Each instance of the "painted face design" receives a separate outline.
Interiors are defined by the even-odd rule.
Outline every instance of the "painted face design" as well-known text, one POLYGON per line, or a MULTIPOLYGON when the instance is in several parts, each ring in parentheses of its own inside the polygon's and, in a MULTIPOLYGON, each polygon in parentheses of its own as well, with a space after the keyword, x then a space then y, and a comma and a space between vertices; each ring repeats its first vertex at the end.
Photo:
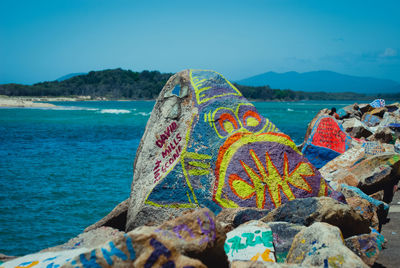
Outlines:
MULTIPOLYGON (((241 207, 274 208, 289 200, 299 197, 305 197, 327 195, 328 187, 318 172, 298 150, 295 144, 287 135, 283 134, 267 119, 258 113, 255 107, 245 99, 237 89, 221 75, 213 71, 195 70, 189 70, 189 76, 190 82, 189 89, 196 112, 193 117, 186 136, 182 150, 180 165, 176 170, 174 178, 176 182, 180 171, 186 179, 180 181, 181 192, 186 192, 186 207, 195 206, 205 206, 216 212, 225 207, 241 207)), ((154 189, 149 199, 156 200, 161 185, 154 189)), ((170 195, 176 201, 181 195, 170 195)), ((160 194, 158 199, 166 198, 160 194)), ((171 187, 164 183, 164 188, 171 187)))

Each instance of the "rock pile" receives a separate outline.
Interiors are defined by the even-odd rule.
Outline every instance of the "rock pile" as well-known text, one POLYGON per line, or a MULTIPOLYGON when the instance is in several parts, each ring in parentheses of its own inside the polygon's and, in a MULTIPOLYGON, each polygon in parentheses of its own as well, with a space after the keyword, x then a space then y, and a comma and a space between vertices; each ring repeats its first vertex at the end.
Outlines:
POLYGON ((301 153, 292 140, 255 109, 230 82, 216 72, 200 70, 185 70, 171 77, 161 92, 155 105, 136 155, 131 196, 98 222, 86 228, 84 233, 62 245, 33 254, 6 261, 0 267, 257 267, 367 267, 373 265, 384 245, 385 240, 379 232, 385 220, 390 200, 399 177, 400 158, 396 146, 400 104, 373 108, 383 102, 377 101, 372 105, 346 106, 341 113, 344 119, 339 122, 322 110, 310 123, 301 153))

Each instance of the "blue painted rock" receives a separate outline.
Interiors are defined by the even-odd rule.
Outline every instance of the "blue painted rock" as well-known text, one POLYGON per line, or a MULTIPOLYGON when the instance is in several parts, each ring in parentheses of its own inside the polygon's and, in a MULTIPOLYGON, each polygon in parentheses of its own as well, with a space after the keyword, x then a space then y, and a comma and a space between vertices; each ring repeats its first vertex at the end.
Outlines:
POLYGON ((364 235, 350 237, 345 240, 345 245, 361 258, 367 265, 372 266, 378 258, 380 252, 383 248, 385 242, 385 238, 380 233, 373 229, 372 229, 371 233, 367 234, 362 234, 364 235))
POLYGON ((383 99, 376 99, 370 103, 370 106, 374 108, 386 107, 385 106, 385 100, 383 99))
POLYGON ((372 127, 379 125, 381 118, 377 116, 372 114, 367 113, 363 115, 362 120, 367 126, 372 127))
POLYGON ((345 246, 340 230, 336 227, 325 223, 320 223, 318 222, 299 232, 295 237, 292 245, 285 262, 299 264, 305 267, 317 266, 318 267, 368 267, 358 256, 345 246))
POLYGON ((341 125, 337 122, 335 118, 320 112, 311 122, 309 125, 302 151, 303 155, 317 168, 321 168, 328 162, 352 147, 352 139, 344 130, 341 125))
POLYGON ((254 207, 264 209, 273 209, 290 200, 314 196, 325 196, 334 193, 316 169, 299 151, 291 138, 280 132, 273 123, 261 115, 251 103, 227 80, 221 75, 213 71, 197 70, 186 70, 172 76, 162 90, 156 102, 137 152, 134 167, 134 174, 127 218, 127 230, 146 224, 154 224, 179 215, 186 210, 205 206, 217 214, 224 208, 254 207))

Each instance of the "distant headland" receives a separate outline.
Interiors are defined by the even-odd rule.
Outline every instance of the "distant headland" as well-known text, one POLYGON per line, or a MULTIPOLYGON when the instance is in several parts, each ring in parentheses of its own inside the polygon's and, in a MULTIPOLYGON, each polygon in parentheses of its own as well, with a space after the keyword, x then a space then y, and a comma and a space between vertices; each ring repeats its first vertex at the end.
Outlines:
MULTIPOLYGON (((54 81, 47 81, 38 83, 31 85, 13 84, 4 84, 0 85, 0 95, 12 97, 24 96, 27 97, 61 97, 72 98, 82 100, 148 100, 155 99, 164 85, 173 73, 162 73, 158 71, 148 71, 136 72, 129 70, 125 70, 118 68, 99 71, 92 71, 85 74, 80 73, 68 75, 54 81)), ((365 94, 350 92, 324 92, 321 88, 321 92, 315 92, 297 91, 290 89, 273 89, 268 85, 256 86, 246 85, 240 81, 234 84, 243 94, 247 98, 252 100, 267 101, 289 101, 312 100, 370 100, 376 98, 383 98, 387 100, 396 100, 400 99, 400 91, 393 90, 393 93, 365 94)), ((240 80, 247 81, 250 79, 240 80)))

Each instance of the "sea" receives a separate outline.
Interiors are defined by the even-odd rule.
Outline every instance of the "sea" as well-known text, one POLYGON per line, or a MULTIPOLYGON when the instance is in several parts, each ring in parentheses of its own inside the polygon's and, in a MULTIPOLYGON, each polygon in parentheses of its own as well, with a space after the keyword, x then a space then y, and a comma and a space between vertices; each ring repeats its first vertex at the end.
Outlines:
MULTIPOLYGON (((96 222, 106 215, 118 204, 129 197, 133 173, 133 165, 137 149, 154 105, 155 101, 87 101, 85 102, 53 102, 57 108, 0 108, 0 253, 16 256, 24 255, 64 243, 81 233, 88 226, 96 222)), ((297 145, 302 142, 309 122, 321 109, 335 107, 339 109, 356 101, 303 101, 301 102, 253 102, 260 114, 272 121, 281 131, 289 135, 297 145)))

